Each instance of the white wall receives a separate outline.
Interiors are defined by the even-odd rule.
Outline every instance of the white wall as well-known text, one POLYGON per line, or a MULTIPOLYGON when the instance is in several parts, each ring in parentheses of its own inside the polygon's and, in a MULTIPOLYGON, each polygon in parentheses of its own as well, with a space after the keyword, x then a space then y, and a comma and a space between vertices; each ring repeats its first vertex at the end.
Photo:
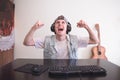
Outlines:
MULTIPOLYGON (((96 35, 96 30, 94 29, 94 25, 95 23, 99 23, 100 24, 101 34, 101 45, 105 47, 106 49, 106 53, 105 53, 108 58, 108 60, 120 66, 120 42, 120 36, 119 38, 120 30, 120 0, 15 0, 15 30, 16 28, 15 34, 16 32, 15 39, 15 58, 43 58, 42 49, 37 49, 33 47, 27 47, 23 45, 23 41, 25 36, 30 29, 31 27, 36 21, 41 20, 45 25, 44 27, 36 31, 35 35, 33 36, 38 37, 39 35, 42 39, 46 35, 54 34, 50 31, 50 27, 56 17, 62 14, 63 15, 70 21, 72 25, 72 29, 71 34, 81 35, 83 36, 87 36, 87 32, 82 29, 80 29, 76 28, 76 23, 81 19, 85 20, 88 24, 93 30, 96 35)), ((83 48, 79 49, 79 58, 81 58, 85 59, 90 58, 91 52, 91 48, 96 45, 92 45, 85 48, 83 48)))

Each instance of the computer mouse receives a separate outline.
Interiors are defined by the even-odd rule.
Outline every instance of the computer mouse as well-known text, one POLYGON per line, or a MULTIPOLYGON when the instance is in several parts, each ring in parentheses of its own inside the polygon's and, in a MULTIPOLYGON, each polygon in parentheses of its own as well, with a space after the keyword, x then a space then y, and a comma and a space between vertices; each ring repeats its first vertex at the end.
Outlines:
POLYGON ((39 73, 40 71, 40 66, 38 65, 33 65, 31 69, 32 72, 35 73, 39 73))

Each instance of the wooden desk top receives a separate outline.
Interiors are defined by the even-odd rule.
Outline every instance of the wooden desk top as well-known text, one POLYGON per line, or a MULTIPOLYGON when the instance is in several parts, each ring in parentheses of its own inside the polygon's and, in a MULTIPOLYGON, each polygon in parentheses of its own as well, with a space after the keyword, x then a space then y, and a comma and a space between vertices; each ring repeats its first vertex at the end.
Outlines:
POLYGON ((120 80, 120 67, 110 62, 105 60, 91 59, 86 59, 70 60, 54 60, 44 59, 46 60, 42 59, 17 59, 12 62, 0 68, 0 80, 120 80), (29 64, 27 63, 33 64, 44 65, 48 66, 53 65, 67 65, 71 64, 76 65, 89 65, 93 64, 94 65, 98 65, 106 69, 107 73, 107 75, 103 77, 77 77, 64 79, 63 77, 62 79, 56 78, 51 78, 48 76, 48 72, 47 71, 42 74, 39 76, 35 76, 31 74, 20 72, 13 70, 15 69, 26 64, 29 64))

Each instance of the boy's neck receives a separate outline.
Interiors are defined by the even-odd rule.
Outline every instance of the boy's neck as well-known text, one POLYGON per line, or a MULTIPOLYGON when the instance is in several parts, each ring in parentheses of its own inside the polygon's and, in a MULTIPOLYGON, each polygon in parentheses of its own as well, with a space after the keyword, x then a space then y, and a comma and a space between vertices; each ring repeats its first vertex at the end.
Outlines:
POLYGON ((66 35, 62 36, 57 36, 56 34, 56 39, 60 41, 62 41, 66 39, 66 35))

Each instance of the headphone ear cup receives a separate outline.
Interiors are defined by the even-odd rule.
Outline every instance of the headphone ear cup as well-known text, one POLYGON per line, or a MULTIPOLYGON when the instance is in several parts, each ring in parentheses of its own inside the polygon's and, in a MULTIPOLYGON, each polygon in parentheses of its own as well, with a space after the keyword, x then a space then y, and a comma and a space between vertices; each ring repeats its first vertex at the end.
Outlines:
POLYGON ((67 27, 67 35, 71 30, 71 26, 70 22, 68 22, 67 27))
POLYGON ((54 32, 55 32, 54 26, 54 22, 51 26, 51 31, 54 32))

